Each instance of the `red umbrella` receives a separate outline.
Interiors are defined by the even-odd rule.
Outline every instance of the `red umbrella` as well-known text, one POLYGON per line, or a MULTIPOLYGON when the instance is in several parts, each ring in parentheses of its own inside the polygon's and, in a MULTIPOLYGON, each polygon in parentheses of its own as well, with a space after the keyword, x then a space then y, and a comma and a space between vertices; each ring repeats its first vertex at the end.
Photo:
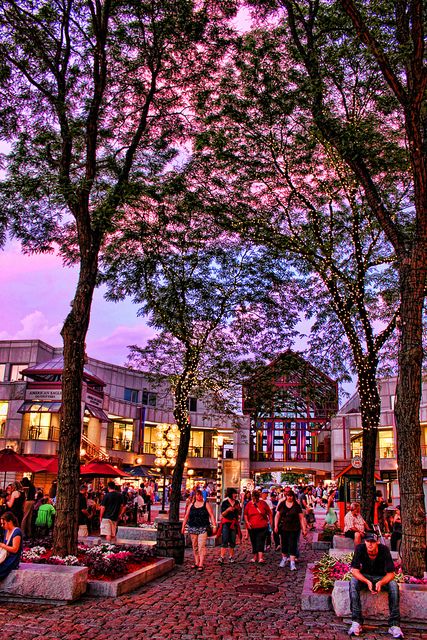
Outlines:
POLYGON ((0 451, 0 472, 27 472, 34 473, 43 470, 37 462, 29 460, 17 453, 12 449, 4 449, 0 451))
POLYGON ((39 468, 37 472, 43 472, 57 474, 58 472, 58 457, 48 458, 41 458, 43 457, 29 455, 27 458, 31 463, 37 464, 39 468))
POLYGON ((115 467, 111 464, 100 460, 94 460, 85 465, 82 466, 80 472, 83 477, 85 475, 95 477, 109 477, 113 478, 118 477, 122 478, 127 477, 131 478, 132 477, 119 469, 115 467))

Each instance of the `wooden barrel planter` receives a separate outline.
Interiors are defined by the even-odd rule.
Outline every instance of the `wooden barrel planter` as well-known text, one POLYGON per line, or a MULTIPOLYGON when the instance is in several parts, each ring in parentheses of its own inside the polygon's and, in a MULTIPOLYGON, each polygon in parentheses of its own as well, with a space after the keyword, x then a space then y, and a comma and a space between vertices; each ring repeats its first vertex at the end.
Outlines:
POLYGON ((182 523, 180 522, 159 521, 157 524, 157 555, 161 557, 171 557, 175 559, 176 564, 184 564, 185 538, 181 531, 182 523))

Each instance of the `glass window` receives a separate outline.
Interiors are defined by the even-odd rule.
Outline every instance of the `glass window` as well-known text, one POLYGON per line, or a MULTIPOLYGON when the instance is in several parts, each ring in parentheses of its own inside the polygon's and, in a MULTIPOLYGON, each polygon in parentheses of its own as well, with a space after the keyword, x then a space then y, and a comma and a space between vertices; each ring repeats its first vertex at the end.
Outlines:
POLYGON ((142 404, 148 406, 156 407, 157 401, 157 394, 153 392, 149 392, 145 388, 142 393, 142 404))
POLYGON ((135 403, 139 402, 138 401, 138 390, 129 388, 125 388, 124 391, 124 400, 127 401, 135 403))
POLYGON ((111 448, 114 450, 127 451, 131 451, 133 448, 133 444, 134 432, 133 423, 113 421, 112 425, 111 448))
POLYGON ((38 412, 36 413, 25 413, 23 419, 24 433, 27 440, 47 440, 58 441, 59 437, 60 415, 57 413, 38 412))
POLYGON ((8 402, 0 401, 0 437, 3 437, 5 434, 6 421, 8 410, 8 402))
POLYGON ((197 398, 191 397, 189 398, 188 407, 190 412, 197 412, 197 398))
POLYGON ((0 364, 0 382, 4 381, 5 379, 6 364, 0 364))
POLYGON ((393 430, 392 429, 388 430, 379 430, 379 448, 380 458, 388 458, 395 457, 394 443, 393 430))
POLYGON ((10 375, 9 379, 11 382, 15 381, 19 381, 23 379, 26 379, 21 376, 21 371, 22 371, 27 368, 28 368, 28 364, 12 364, 10 370, 10 375))

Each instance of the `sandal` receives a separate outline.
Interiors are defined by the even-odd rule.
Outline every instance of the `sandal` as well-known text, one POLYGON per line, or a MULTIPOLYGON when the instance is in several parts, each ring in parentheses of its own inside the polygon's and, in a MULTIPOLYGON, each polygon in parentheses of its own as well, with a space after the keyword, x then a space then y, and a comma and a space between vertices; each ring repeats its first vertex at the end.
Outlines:
POLYGON ((201 572, 204 570, 204 567, 202 566, 198 566, 197 569, 200 573, 201 572))
POLYGON ((266 561, 264 560, 259 560, 258 563, 261 564, 266 564, 266 561))
POLYGON ((198 565, 197 564, 193 564, 192 567, 194 569, 198 569, 198 565))

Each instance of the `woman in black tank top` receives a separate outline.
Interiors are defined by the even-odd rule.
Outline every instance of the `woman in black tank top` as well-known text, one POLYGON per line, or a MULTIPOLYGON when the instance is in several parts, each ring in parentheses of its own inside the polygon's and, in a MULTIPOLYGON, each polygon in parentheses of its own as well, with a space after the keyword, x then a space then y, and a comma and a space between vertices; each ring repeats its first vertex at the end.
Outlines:
POLYGON ((192 502, 188 506, 184 518, 182 526, 182 532, 184 535, 186 525, 188 525, 188 531, 191 537, 194 557, 194 567, 199 571, 203 570, 204 563, 206 552, 206 541, 208 536, 207 532, 211 522, 214 533, 216 529, 216 522, 210 505, 204 500, 202 491, 198 489, 192 502))

